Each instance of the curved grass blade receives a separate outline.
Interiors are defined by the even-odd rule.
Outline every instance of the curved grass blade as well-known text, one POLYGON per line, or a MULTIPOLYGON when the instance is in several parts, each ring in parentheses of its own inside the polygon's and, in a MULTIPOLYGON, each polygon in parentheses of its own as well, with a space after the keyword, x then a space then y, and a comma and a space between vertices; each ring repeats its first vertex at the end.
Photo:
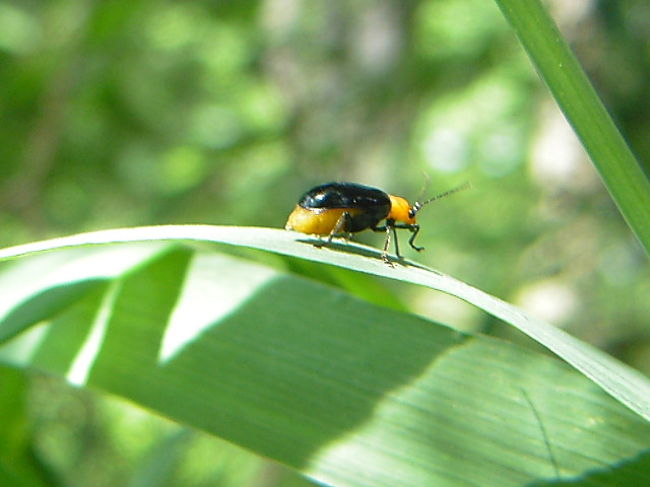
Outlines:
POLYGON ((581 67, 546 10, 539 0, 495 0, 512 26, 542 78, 546 83, 564 114, 578 135, 621 213, 645 249, 650 255, 650 182, 606 110, 581 67))
MULTIPOLYGON (((638 459, 648 447, 650 425, 561 361, 490 337, 467 335, 408 314, 382 308, 305 279, 214 252, 156 242, 60 250, 10 263, 15 273, 22 265, 57 276, 76 262, 83 262, 84 271, 70 276, 69 285, 101 281, 100 286, 53 310, 50 316, 0 347, 0 360, 17 366, 34 367, 63 376, 76 385, 104 390, 289 465, 322 483, 345 486, 499 485, 503 487, 551 483, 563 479, 575 481, 591 471, 617 478, 624 465, 626 478, 644 486, 650 479, 638 459), (549 449, 559 459, 555 467, 549 449)), ((43 287, 34 291, 35 296, 61 284, 59 279, 43 279, 43 287)), ((24 294, 16 293, 10 308, 26 304, 24 294)), ((0 296, 12 285, 5 281, 0 288, 0 296)), ((259 236, 272 237, 274 232, 257 232, 259 236)))
POLYGON ((13 247, 0 251, 0 260, 68 247, 123 242, 170 240, 217 242, 260 249, 338 266, 384 277, 422 285, 454 295, 482 309, 488 313, 514 326, 546 347, 598 384, 607 392, 644 418, 650 421, 650 381, 642 374, 602 352, 512 305, 451 277, 409 261, 403 261, 395 267, 389 267, 381 261, 380 252, 374 248, 350 243, 335 245, 331 248, 318 248, 310 244, 314 240, 304 235, 270 228, 191 225, 172 225, 98 231, 13 247))

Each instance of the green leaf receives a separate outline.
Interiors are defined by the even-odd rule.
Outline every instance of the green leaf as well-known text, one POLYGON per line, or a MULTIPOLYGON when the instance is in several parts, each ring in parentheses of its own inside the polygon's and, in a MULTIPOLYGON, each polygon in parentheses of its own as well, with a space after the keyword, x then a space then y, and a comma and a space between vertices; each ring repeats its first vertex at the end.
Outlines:
POLYGON ((5 367, 0 368, 0 485, 5 486, 46 487, 59 485, 56 479, 41 460, 34 450, 32 445, 33 441, 28 409, 28 378, 24 372, 5 367))
MULTIPOLYGON (((306 244, 315 241, 306 235, 268 228, 192 225, 162 226, 98 231, 13 247, 0 251, 0 260, 66 247, 125 242, 168 240, 173 239, 189 241, 217 242, 260 249, 351 269, 366 273, 426 286, 455 296, 514 326, 549 349, 598 384, 606 391, 646 419, 650 419, 650 381, 643 375, 600 351, 512 305, 453 278, 410 261, 402 261, 400 265, 391 267, 384 264, 377 249, 352 243, 340 244, 335 243, 329 248, 321 248, 306 244)), ((107 265, 98 275, 110 271, 107 265)))
MULTIPOLYGON (((0 295, 18 297, 3 303, 3 317, 25 304, 36 295, 63 284, 60 276, 70 275, 70 286, 92 281, 96 287, 59 306, 51 306, 52 315, 30 325, 0 348, 0 360, 17 366, 34 367, 66 377, 71 383, 107 391, 288 465, 323 483, 354 486, 489 485, 511 486, 580 478, 588 473, 618 478, 617 469, 626 466, 624 475, 642 485, 650 481, 650 474, 637 459, 649 448, 650 425, 561 361, 491 338, 464 334, 415 316, 372 305, 310 280, 214 252, 204 242, 223 242, 260 248, 453 291, 492 312, 527 322, 527 328, 612 386, 614 397, 635 381, 647 388, 647 380, 609 358, 559 331, 555 334, 515 308, 444 275, 402 262, 391 268, 383 263, 377 250, 357 245, 336 246, 347 253, 295 241, 296 234, 272 229, 196 226, 174 226, 94 232, 0 251, 0 259, 58 249, 5 264, 13 275, 21 275, 21 267, 45 270, 34 276, 40 287, 25 278, 20 287, 0 278, 0 295), (202 241, 200 249, 157 242, 88 247, 103 242, 173 239, 202 241)), ((632 399, 644 400, 642 387, 632 399)), ((596 480, 589 485, 612 485, 596 480)))
POLYGON ((180 430, 168 435, 155 449, 141 466, 126 487, 158 487, 170 485, 169 479, 172 475, 175 468, 177 468, 183 453, 191 436, 189 430, 180 430))
POLYGON ((496 0, 503 13, 513 27, 518 37, 568 120, 578 135, 623 216, 646 250, 650 254, 650 182, 613 122, 575 57, 559 32, 553 21, 539 0, 496 0))

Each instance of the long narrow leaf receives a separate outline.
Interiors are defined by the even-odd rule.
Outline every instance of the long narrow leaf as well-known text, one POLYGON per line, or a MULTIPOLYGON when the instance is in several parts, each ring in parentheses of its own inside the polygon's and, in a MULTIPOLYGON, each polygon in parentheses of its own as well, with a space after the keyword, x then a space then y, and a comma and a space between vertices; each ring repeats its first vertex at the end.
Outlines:
MULTIPOLYGON (((282 462, 323 483, 345 486, 384 486, 535 485, 598 474, 644 486, 650 481, 643 457, 650 435, 650 425, 561 361, 492 338, 467 335, 408 314, 377 307, 311 281, 210 251, 156 242, 86 248, 77 246, 4 264, 14 276, 41 268, 41 289, 25 278, 20 286, 3 281, 0 294, 15 296, 8 308, 27 306, 50 288, 59 288, 66 274, 72 287, 86 281, 99 284, 74 299, 61 295, 62 307, 50 306, 50 314, 0 346, 0 360, 19 366, 36 367, 65 377, 74 384, 104 390, 282 462)), ((291 242, 291 233, 221 227, 234 240, 259 239, 267 244, 318 253, 327 261, 336 255, 370 267, 374 260, 291 242)), ((191 239, 216 229, 200 227, 184 235, 191 239)), ((410 268, 390 269, 378 260, 379 268, 402 273, 410 268)), ((587 485, 610 485, 596 480, 587 485)), ((84 241, 98 240, 97 233, 84 241)))
POLYGON ((581 140, 623 216, 646 250, 650 254, 650 182, 643 171, 604 107, 581 67, 542 4, 539 0, 495 0, 511 24, 538 71, 548 86, 563 112, 581 140))
POLYGON ((311 239, 303 235, 269 228, 192 225, 188 226, 164 226, 98 231, 0 250, 0 260, 66 247, 108 243, 174 239, 224 243, 261 249, 352 269, 367 273, 430 287, 458 297, 474 305, 516 327, 555 353, 595 382, 610 394, 646 419, 650 421, 650 381, 640 373, 600 351, 572 337, 563 331, 529 315, 521 309, 446 275, 408 262, 391 268, 383 263, 376 249, 354 244, 339 245, 339 251, 326 248, 319 248, 309 244, 311 239))

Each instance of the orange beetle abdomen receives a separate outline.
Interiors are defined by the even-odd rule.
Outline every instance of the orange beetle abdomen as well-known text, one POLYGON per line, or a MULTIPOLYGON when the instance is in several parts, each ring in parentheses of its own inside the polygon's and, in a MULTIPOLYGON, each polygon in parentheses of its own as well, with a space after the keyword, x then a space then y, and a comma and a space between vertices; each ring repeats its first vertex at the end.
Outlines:
MULTIPOLYGON (((303 208, 298 204, 289 216, 284 229, 292 230, 307 234, 321 235, 328 235, 333 231, 342 215, 347 212, 351 215, 359 214, 360 210, 355 208, 342 208, 320 209, 303 208)), ((346 227, 341 230, 347 231, 346 227)))

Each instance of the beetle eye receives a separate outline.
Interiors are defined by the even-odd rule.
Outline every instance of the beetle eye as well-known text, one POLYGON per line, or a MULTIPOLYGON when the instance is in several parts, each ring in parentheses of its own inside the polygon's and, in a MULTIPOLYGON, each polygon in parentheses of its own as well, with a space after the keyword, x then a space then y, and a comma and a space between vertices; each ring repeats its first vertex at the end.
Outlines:
POLYGON ((409 218, 414 218, 418 211, 422 208, 423 204, 419 202, 415 202, 410 208, 408 214, 409 218))

